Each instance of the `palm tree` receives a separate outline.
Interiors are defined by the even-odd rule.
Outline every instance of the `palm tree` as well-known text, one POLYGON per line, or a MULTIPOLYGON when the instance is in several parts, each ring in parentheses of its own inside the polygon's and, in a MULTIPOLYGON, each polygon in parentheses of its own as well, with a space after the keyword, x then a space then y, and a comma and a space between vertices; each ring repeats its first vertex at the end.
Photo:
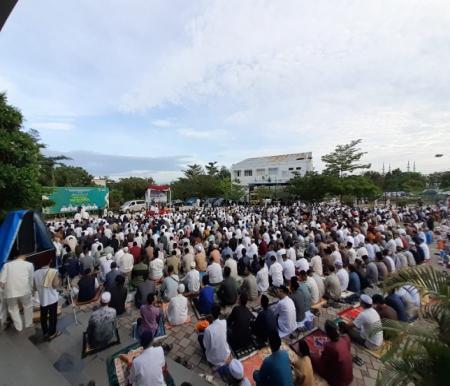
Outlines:
POLYGON ((387 291, 407 285, 413 285, 420 291, 421 295, 428 298, 429 302, 421 307, 419 319, 412 323, 406 323, 390 320, 383 320, 383 330, 393 336, 392 344, 387 352, 381 359, 383 364, 378 374, 377 385, 400 386, 412 384, 418 386, 443 386, 449 384, 450 366, 450 282, 447 273, 428 264, 404 269, 389 277, 383 282, 383 289, 387 291))

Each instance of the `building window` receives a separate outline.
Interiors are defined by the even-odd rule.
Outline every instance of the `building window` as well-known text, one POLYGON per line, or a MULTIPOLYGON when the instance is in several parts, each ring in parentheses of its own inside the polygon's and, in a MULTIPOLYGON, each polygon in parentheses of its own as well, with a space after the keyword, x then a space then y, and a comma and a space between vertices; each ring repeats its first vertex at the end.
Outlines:
POLYGON ((290 167, 289 170, 290 171, 294 170, 294 168, 292 167, 290 167))
POLYGON ((278 175, 278 168, 268 168, 268 171, 269 175, 278 175))
POLYGON ((265 169, 256 169, 256 176, 264 176, 265 174, 265 169))
POLYGON ((247 177, 251 177, 252 175, 252 170, 244 170, 244 176, 247 177))
POLYGON ((296 167, 296 170, 301 170, 301 167, 296 167))
POLYGON ((236 177, 240 177, 241 175, 241 170, 235 170, 234 173, 236 177))

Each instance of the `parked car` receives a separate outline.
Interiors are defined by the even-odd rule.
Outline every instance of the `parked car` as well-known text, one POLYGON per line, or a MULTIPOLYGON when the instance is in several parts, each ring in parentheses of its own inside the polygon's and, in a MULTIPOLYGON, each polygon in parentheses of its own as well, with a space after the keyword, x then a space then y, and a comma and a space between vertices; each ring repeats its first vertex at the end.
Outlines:
POLYGON ((137 212, 145 210, 147 206, 145 201, 143 200, 131 200, 126 202, 120 207, 120 211, 123 212, 137 212))
POLYGON ((196 197, 193 197, 186 199, 185 202, 186 205, 191 206, 196 205, 198 198, 196 197))

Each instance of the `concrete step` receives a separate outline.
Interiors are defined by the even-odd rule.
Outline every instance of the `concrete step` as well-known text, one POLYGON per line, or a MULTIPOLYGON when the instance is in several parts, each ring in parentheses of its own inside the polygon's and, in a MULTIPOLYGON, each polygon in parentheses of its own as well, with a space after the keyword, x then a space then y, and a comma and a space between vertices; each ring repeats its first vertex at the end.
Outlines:
POLYGON ((29 385, 38 386, 60 385, 62 386, 69 385, 65 377, 60 374, 53 366, 46 357, 42 355, 39 349, 28 339, 29 334, 27 330, 20 333, 11 330, 0 333, 0 375, 0 385, 17 386, 29 385))

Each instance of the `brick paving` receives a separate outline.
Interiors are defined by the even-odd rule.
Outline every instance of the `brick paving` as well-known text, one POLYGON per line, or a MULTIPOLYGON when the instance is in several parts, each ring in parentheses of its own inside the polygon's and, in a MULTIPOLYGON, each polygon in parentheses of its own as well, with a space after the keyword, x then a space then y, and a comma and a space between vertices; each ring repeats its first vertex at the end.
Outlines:
MULTIPOLYGON (((175 326, 167 330, 167 336, 162 342, 172 345, 172 350, 167 354, 171 359, 176 360, 187 361, 189 367, 196 373, 203 373, 213 375, 215 384, 219 385, 223 385, 219 378, 213 373, 211 368, 203 357, 200 347, 197 340, 197 334, 195 330, 195 325, 198 320, 189 301, 188 303, 189 313, 191 317, 191 323, 179 326, 175 326)), ((376 382, 378 369, 380 368, 381 364, 380 360, 370 354, 364 349, 356 344, 352 344, 351 353, 358 355, 365 363, 361 366, 354 364, 353 369, 354 380, 351 386, 373 386, 376 382)), ((131 302, 127 304, 127 311, 125 315, 118 318, 118 324, 121 334, 131 334, 132 323, 136 321, 139 316, 139 311, 133 306, 135 305, 131 302)), ((314 326, 323 329, 326 320, 330 319, 334 320, 337 316, 337 313, 350 305, 346 304, 339 304, 337 308, 328 307, 320 309, 320 316, 314 319, 314 326)), ((95 306, 91 304, 80 307, 80 311, 87 317, 95 306)), ((228 307, 222 310, 225 317, 231 312, 232 307, 228 307)), ((250 307, 259 305, 259 300, 248 303, 250 307)), ((71 307, 67 307, 63 310, 63 314, 71 313, 71 307)), ((305 334, 300 334, 293 339, 286 339, 288 343, 303 336, 305 334)), ((432 252, 432 257, 435 264, 437 259, 434 255, 435 250, 433 247, 432 252)), ((378 291, 375 288, 374 293, 378 291)))
MULTIPOLYGON (((176 360, 186 361, 193 372, 215 375, 209 365, 203 357, 200 347, 197 340, 197 334, 195 330, 195 325, 198 320, 189 301, 189 314, 191 317, 191 323, 179 326, 175 326, 167 330, 167 337, 162 341, 173 346, 168 355, 171 359, 176 360)), ((377 371, 380 367, 380 361, 362 348, 352 343, 352 353, 357 355, 363 359, 365 363, 361 366, 354 364, 353 368, 354 378, 352 386, 370 386, 375 385, 377 375, 377 371)), ((348 304, 339 304, 339 308, 321 308, 320 312, 320 316, 315 318, 314 323, 315 327, 323 328, 326 320, 336 318, 339 311, 348 307, 348 304)), ((127 313, 118 319, 118 324, 121 329, 131 332, 131 325, 139 316, 139 312, 132 303, 128 303, 127 313)), ((224 316, 228 315, 231 311, 232 307, 228 307, 222 310, 224 316)), ((299 334, 295 338, 284 340, 289 343, 303 336, 305 334, 299 334)), ((216 375, 213 379, 217 385, 224 385, 216 375)), ((249 307, 259 305, 259 300, 249 303, 249 307)), ((83 311, 87 311, 94 307, 90 305, 82 307, 83 311)))

